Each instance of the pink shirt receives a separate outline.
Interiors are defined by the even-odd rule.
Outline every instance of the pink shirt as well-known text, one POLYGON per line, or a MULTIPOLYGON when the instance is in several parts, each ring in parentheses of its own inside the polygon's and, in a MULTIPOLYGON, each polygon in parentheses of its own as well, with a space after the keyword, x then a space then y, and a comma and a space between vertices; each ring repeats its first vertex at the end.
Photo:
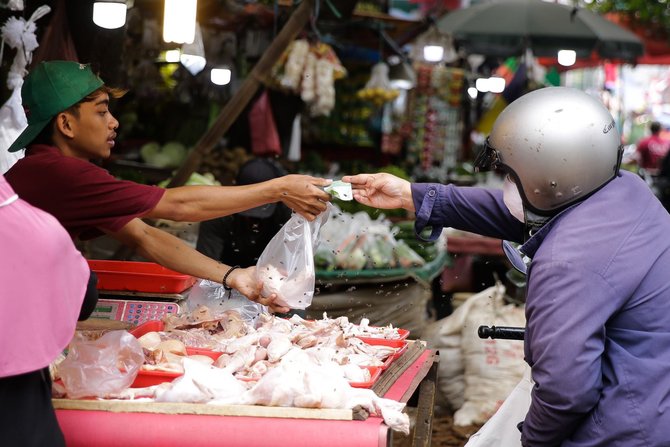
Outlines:
POLYGON ((17 196, 4 177, 0 174, 0 378, 38 370, 46 366, 67 346, 73 335, 90 273, 87 262, 75 248, 69 235, 54 217, 28 204, 17 196))

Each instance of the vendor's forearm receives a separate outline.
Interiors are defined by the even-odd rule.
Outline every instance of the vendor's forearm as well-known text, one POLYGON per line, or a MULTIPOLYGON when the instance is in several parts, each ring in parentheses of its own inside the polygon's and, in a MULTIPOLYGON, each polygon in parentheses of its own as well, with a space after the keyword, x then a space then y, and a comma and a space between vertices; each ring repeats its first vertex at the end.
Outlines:
POLYGON ((163 241, 155 246, 152 243, 147 249, 140 247, 138 251, 144 256, 153 261, 178 272, 217 282, 221 282, 224 275, 230 267, 200 253, 175 236, 165 233, 169 240, 163 241))
POLYGON ((204 279, 221 282, 224 274, 228 271, 229 267, 200 253, 175 236, 171 234, 148 225, 137 218, 120 231, 109 235, 136 250, 140 254, 148 259, 172 270, 204 279))
POLYGON ((156 207, 143 217, 196 222, 232 214, 265 204, 279 201, 279 193, 274 187, 272 182, 265 182, 259 184, 230 187, 222 186, 187 186, 168 189, 156 207))

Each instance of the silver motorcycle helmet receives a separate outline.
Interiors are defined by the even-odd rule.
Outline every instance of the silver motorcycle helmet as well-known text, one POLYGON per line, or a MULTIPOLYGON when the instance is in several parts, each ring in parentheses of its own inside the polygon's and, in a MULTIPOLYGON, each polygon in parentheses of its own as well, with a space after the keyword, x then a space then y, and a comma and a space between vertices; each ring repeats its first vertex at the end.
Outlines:
POLYGON ((475 162, 475 167, 479 170, 497 169, 505 171, 517 185, 525 208, 541 216, 553 215, 568 206, 586 198, 617 176, 623 151, 621 141, 612 116, 600 101, 580 90, 564 87, 547 87, 530 92, 508 105, 501 113, 495 122, 484 149, 475 162))

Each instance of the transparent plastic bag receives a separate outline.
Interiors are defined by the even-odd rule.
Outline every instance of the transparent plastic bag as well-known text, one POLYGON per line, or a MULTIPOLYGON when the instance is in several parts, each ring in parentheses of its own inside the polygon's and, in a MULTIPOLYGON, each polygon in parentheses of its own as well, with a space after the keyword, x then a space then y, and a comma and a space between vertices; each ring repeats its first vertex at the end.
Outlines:
POLYGON ((294 309, 305 309, 311 304, 314 292, 315 276, 314 254, 319 242, 319 232, 323 224, 327 222, 331 207, 329 203, 327 210, 320 214, 314 221, 310 222, 298 214, 294 214, 267 245, 258 260, 256 273, 258 278, 263 284, 262 296, 270 296, 273 292, 277 294, 277 303, 294 309))
POLYGON ((199 305, 206 305, 212 312, 212 314, 217 315, 227 310, 236 310, 241 316, 244 321, 254 325, 261 314, 268 313, 267 307, 249 300, 236 290, 226 291, 221 284, 207 280, 199 280, 193 286, 189 294, 188 303, 190 311, 194 311, 199 305))
POLYGON ((121 392, 130 386, 135 379, 145 359, 141 345, 135 337, 126 331, 111 331, 96 340, 86 340, 81 334, 76 334, 70 345, 68 354, 58 367, 59 373, 69 398, 96 397, 103 397, 121 392))

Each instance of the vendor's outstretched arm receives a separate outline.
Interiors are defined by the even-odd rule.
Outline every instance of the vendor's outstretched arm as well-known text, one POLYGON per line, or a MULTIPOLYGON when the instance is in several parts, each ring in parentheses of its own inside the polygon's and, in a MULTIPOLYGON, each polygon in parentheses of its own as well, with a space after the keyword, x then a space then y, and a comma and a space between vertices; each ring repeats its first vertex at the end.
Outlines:
MULTIPOLYGON (((137 217, 132 220, 119 231, 108 234, 126 245, 137 250, 144 257, 163 266, 181 273, 221 283, 225 274, 232 267, 214 260, 200 253, 175 236, 147 224, 137 217)), ((276 312, 288 312, 288 308, 274 305, 275 295, 265 298, 261 296, 262 285, 256 278, 255 272, 256 266, 245 268, 238 268, 232 271, 227 278, 227 284, 232 287, 251 300, 270 307, 276 312)))
POLYGON ((413 212, 415 211, 412 195, 410 182, 387 173, 380 173, 376 174, 362 174, 350 176, 344 176, 341 180, 352 184, 353 196, 355 200, 365 205, 377 208, 386 209, 394 209, 401 208, 413 212))
POLYGON ((320 188, 331 183, 331 180, 295 174, 281 177, 255 184, 235 186, 185 186, 167 189, 160 201, 151 211, 143 216, 149 218, 160 218, 178 221, 197 222, 236 213, 262 205, 281 201, 289 207, 310 221, 326 209, 326 202, 330 201, 331 196, 320 188))

